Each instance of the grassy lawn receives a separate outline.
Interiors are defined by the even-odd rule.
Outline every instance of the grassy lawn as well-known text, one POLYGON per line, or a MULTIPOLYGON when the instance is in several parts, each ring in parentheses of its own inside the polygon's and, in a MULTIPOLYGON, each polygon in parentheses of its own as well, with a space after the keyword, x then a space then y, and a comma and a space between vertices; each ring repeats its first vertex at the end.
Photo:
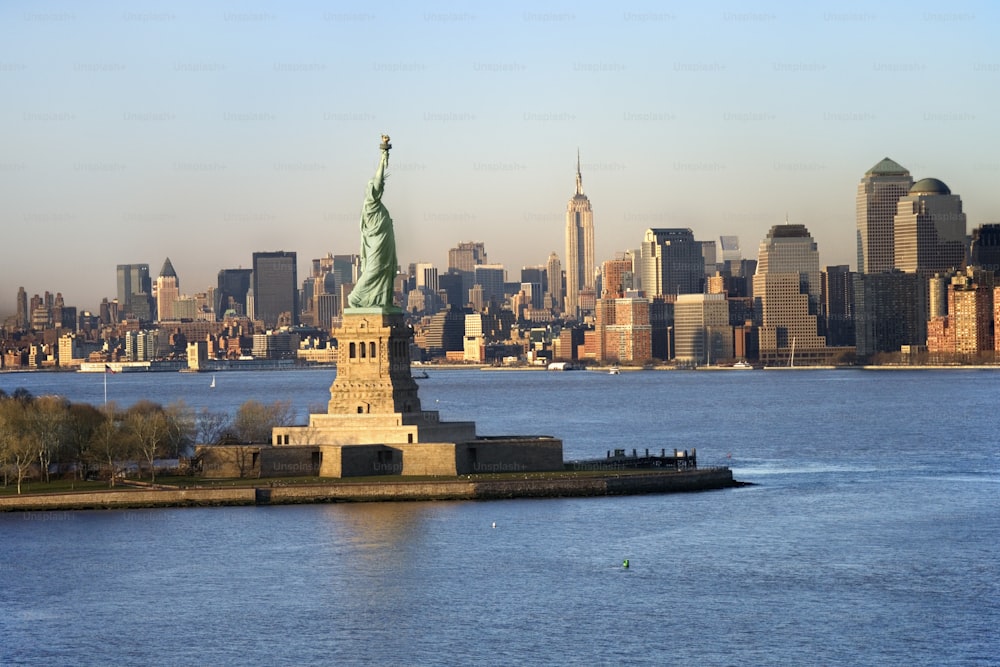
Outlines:
MULTIPOLYGON (((87 491, 108 489, 107 481, 95 481, 65 480, 59 479, 46 483, 35 480, 22 482, 22 495, 32 493, 61 493, 75 491, 87 491)), ((16 479, 11 479, 6 486, 0 485, 0 495, 17 495, 17 488, 16 479)))

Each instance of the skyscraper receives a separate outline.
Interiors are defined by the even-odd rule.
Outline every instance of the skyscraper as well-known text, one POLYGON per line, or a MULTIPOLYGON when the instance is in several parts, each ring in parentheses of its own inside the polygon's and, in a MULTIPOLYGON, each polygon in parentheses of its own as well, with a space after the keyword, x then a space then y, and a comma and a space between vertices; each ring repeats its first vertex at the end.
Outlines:
POLYGON ((947 288, 947 314, 931 318, 927 324, 927 348, 929 353, 972 355, 994 351, 994 312, 995 278, 993 272, 969 268, 952 278, 947 288))
POLYGON ((858 357, 866 357, 881 352, 898 352, 903 345, 922 345, 926 342, 927 328, 927 281, 920 276, 896 270, 874 274, 856 274, 854 278, 855 316, 855 336, 858 357))
POLYGON ((449 250, 448 259, 448 273, 458 273, 462 278, 462 290, 463 300, 468 298, 468 291, 475 284, 474 279, 475 266, 484 264, 488 261, 484 243, 480 241, 459 242, 456 247, 449 250))
POLYGON ((350 254, 348 255, 335 255, 333 258, 333 271, 337 285, 353 285, 357 280, 360 269, 360 255, 350 254))
POLYGON ((117 290, 120 316, 137 318, 146 321, 153 321, 152 285, 149 270, 149 264, 120 264, 116 266, 117 290))
POLYGON ((180 295, 179 290, 179 281, 169 257, 167 257, 156 280, 156 291, 157 317, 158 321, 165 321, 177 319, 174 309, 175 303, 180 295))
POLYGON ((721 257, 722 263, 738 264, 742 257, 738 236, 728 235, 720 236, 721 257))
POLYGON ((642 288, 649 297, 680 294, 701 293, 704 279, 704 261, 701 243, 695 240, 692 230, 687 228, 652 228, 646 230, 640 250, 641 280, 642 288))
POLYGON ((552 298, 553 305, 557 312, 563 312, 563 273, 560 260, 557 254, 553 251, 549 255, 546 266, 546 271, 548 282, 548 291, 552 298))
POLYGON ((854 279, 848 265, 827 266, 821 278, 822 312, 824 323, 824 332, 829 346, 840 346, 849 347, 855 345, 854 300, 854 279))
POLYGON ((711 364, 723 359, 730 359, 733 355, 733 328, 729 323, 729 308, 725 294, 720 293, 713 294, 694 294, 678 295, 674 307, 675 358, 678 363, 696 365, 711 364))
POLYGON ((254 301, 254 318, 263 321, 266 327, 271 328, 278 326, 279 322, 298 325, 297 288, 297 256, 295 252, 253 252, 252 288, 254 301))
POLYGON ((970 265, 1000 273, 1000 224, 992 223, 982 225, 973 230, 970 248, 970 265))
POLYGON ((543 265, 522 267, 520 278, 521 283, 534 283, 539 285, 541 292, 538 297, 541 297, 541 293, 548 292, 547 266, 543 265))
POLYGON ((635 288, 632 280, 633 266, 631 258, 619 258, 612 260, 608 260, 602 263, 602 299, 608 299, 623 298, 625 291, 635 288))
POLYGON ((652 357, 652 328, 650 322, 650 302, 644 298, 607 298, 597 300, 595 307, 595 327, 596 359, 601 362, 648 362, 652 357))
POLYGON ((222 319, 227 311, 232 310, 238 315, 248 315, 247 294, 251 287, 252 269, 222 269, 218 273, 214 307, 217 319, 222 319))
POLYGON ((341 315, 336 309, 339 305, 338 284, 334 273, 335 257, 330 253, 323 257, 312 259, 311 275, 302 281, 302 289, 299 296, 301 323, 310 323, 315 326, 326 328, 331 328, 332 318, 341 315))
POLYGON ((439 288, 439 281, 438 270, 433 264, 427 263, 417 263, 415 266, 415 287, 419 288, 423 288, 435 293, 439 288))
POLYGON ((18 289, 16 301, 17 310, 16 311, 16 326, 22 330, 27 329, 30 321, 28 306, 28 300, 25 288, 23 286, 18 289))
POLYGON ((709 241, 699 241, 702 249, 703 267, 704 275, 709 276, 714 275, 718 268, 717 250, 718 250, 715 240, 709 241))
POLYGON ((595 290, 595 258, 593 216, 590 201, 583 192, 579 156, 578 152, 575 195, 568 201, 566 219, 566 279, 565 312, 570 318, 578 318, 580 314, 580 290, 595 290))
POLYGON ((789 359, 794 347, 796 358, 816 360, 824 358, 826 339, 818 334, 817 318, 821 293, 818 251, 815 242, 804 225, 798 224, 774 225, 760 245, 757 269, 753 281, 755 308, 760 318, 759 337, 760 359, 766 363, 789 359))
POLYGON ((909 273, 931 274, 935 272, 959 269, 965 264, 966 238, 966 217, 962 210, 962 203, 960 197, 951 193, 950 189, 940 180, 933 178, 925 178, 914 184, 907 195, 899 199, 894 220, 894 255, 896 268, 909 273))
POLYGON ((892 270, 894 266, 894 217, 897 212, 897 201, 908 194, 913 182, 910 172, 887 157, 871 168, 862 178, 857 190, 857 269, 859 273, 875 273, 892 270))
POLYGON ((485 264, 475 266, 474 277, 474 285, 478 285, 482 287, 484 308, 491 301, 498 305, 503 303, 505 294, 504 288, 505 276, 505 270, 502 264, 485 264))
POLYGON ((479 241, 459 242, 456 247, 449 250, 449 257, 448 268, 460 271, 465 271, 472 272, 476 265, 488 263, 484 242, 479 241))

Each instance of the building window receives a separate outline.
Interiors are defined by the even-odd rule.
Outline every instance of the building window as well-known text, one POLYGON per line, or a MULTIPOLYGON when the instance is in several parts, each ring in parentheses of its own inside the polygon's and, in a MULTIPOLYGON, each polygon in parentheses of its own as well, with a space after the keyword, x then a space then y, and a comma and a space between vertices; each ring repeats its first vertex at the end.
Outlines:
POLYGON ((356 344, 355 342, 351 342, 349 346, 349 357, 353 359, 354 358, 356 358, 357 351, 356 348, 356 344))
POLYGON ((376 346, 375 342, 370 342, 369 345, 369 355, 372 359, 376 357, 376 346))
POLYGON ((364 342, 363 341, 360 345, 360 358, 364 359, 366 356, 366 346, 364 342))

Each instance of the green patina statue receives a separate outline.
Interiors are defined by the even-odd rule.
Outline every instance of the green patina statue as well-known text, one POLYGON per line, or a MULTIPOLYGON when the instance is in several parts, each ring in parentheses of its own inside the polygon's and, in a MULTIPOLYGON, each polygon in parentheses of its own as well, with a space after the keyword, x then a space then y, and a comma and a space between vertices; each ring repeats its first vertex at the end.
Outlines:
POLYGON ((348 306, 352 308, 380 308, 384 310, 397 310, 393 303, 394 281, 398 268, 393 223, 388 211, 382 202, 390 144, 388 135, 382 135, 381 158, 374 177, 368 183, 361 219, 361 251, 360 278, 348 297, 348 306))

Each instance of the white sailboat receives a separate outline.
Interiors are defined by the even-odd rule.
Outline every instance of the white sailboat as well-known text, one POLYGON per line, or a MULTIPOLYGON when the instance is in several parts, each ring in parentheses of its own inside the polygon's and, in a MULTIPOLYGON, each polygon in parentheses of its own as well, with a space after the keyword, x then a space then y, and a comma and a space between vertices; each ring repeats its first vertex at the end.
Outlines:
POLYGON ((213 376, 210 384, 210 388, 215 388, 216 386, 216 380, 214 374, 213 376))

